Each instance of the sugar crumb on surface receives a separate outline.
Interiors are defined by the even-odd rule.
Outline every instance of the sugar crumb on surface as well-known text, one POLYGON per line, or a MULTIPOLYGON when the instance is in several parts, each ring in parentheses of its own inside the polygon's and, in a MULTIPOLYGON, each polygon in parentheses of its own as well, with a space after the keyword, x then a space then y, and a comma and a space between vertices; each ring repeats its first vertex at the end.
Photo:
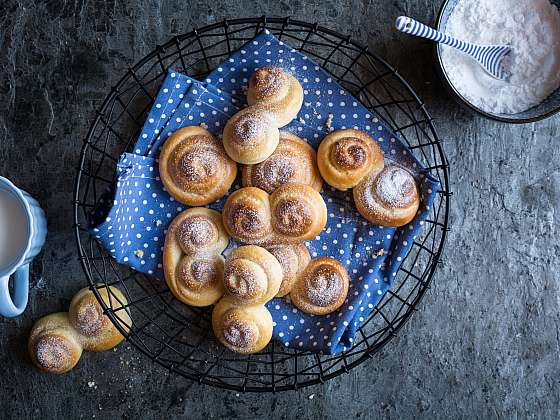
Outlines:
POLYGON ((333 113, 329 113, 327 116, 327 117, 324 124, 330 133, 331 132, 334 130, 332 126, 332 122, 334 117, 334 114, 333 113))
POLYGON ((144 251, 140 249, 138 249, 134 251, 134 255, 139 258, 143 258, 144 256, 144 251))

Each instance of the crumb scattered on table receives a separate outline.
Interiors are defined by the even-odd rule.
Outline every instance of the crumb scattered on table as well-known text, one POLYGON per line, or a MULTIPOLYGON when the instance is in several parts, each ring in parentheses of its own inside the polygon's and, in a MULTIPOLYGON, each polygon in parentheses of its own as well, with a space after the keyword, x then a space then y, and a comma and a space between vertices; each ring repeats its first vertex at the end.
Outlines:
POLYGON ((329 113, 327 116, 327 117, 324 124, 330 133, 331 132, 334 130, 332 126, 332 122, 334 115, 333 113, 329 113))
POLYGON ((372 253, 372 257, 375 258, 382 256, 386 253, 385 252, 384 248, 382 248, 372 253))

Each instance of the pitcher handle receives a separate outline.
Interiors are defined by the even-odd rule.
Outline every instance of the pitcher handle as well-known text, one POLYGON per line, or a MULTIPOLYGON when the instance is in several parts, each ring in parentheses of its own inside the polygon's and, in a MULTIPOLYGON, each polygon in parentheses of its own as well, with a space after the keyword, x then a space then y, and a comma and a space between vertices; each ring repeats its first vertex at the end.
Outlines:
POLYGON ((19 315, 24 311, 28 301, 29 281, 29 264, 19 267, 13 275, 14 277, 14 298, 11 297, 9 287, 10 275, 6 276, 0 278, 0 315, 7 317, 15 317, 19 315))

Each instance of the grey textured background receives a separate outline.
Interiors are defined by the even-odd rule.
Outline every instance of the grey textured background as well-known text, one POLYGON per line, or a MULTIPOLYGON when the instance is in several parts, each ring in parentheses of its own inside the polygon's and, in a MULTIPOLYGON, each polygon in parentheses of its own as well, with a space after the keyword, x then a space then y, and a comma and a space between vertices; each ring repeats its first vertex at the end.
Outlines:
POLYGON ((37 262, 36 273, 43 264, 43 275, 33 277, 29 309, 17 320, 0 319, 0 383, 1 417, 92 418, 186 416, 199 418, 230 417, 410 418, 521 417, 556 418, 560 413, 559 259, 560 163, 560 117, 525 126, 507 126, 467 114, 451 101, 434 72, 430 44, 392 31, 393 18, 404 13, 432 23, 442 1, 416 0, 208 1, 121 1, 83 0, 21 1, 3 0, 0 9, 0 173, 35 195, 46 208, 50 232, 42 260, 37 262), (30 365, 24 347, 32 322, 45 314, 66 308, 74 292, 85 285, 71 229, 71 204, 74 173, 80 146, 95 111, 108 91, 132 63, 170 37, 220 19, 265 14, 315 20, 360 40, 400 69, 427 104, 443 137, 451 166, 454 197, 452 211, 453 225, 443 263, 421 308, 393 342, 373 360, 324 385, 276 395, 242 395, 191 384, 156 367, 125 343, 115 352, 84 355, 78 367, 61 378, 40 373, 30 365))

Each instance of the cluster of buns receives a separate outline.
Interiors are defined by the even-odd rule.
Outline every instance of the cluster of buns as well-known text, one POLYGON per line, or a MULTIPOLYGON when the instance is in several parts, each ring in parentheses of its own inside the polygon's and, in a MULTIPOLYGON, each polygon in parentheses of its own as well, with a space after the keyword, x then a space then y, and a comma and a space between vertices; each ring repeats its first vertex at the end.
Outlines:
POLYGON ((362 216, 372 223, 383 226, 398 227, 409 223, 415 216, 419 206, 420 200, 419 192, 414 177, 405 169, 400 166, 392 164, 385 166, 383 152, 375 140, 365 133, 355 129, 344 129, 335 131, 326 136, 320 144, 317 156, 319 170, 325 182, 337 189, 344 191, 353 187, 353 194, 356 207, 362 216))
POLYGON ((319 193, 310 186, 302 184, 286 184, 275 190, 271 195, 256 187, 246 187, 238 190, 229 196, 222 211, 225 229, 234 238, 242 242, 250 244, 267 244, 300 242, 311 239, 321 232, 327 221, 327 210, 325 202, 319 193))
POLYGON ((262 162, 274 152, 280 140, 279 128, 285 126, 296 117, 303 103, 303 88, 296 78, 279 67, 264 67, 256 70, 250 79, 247 94, 248 107, 238 112, 229 120, 224 128, 223 141, 226 152, 234 161, 244 164, 254 164, 262 162))
POLYGON ((173 220, 167 231, 164 248, 163 261, 165 279, 171 291, 177 299, 192 306, 208 306, 218 301, 224 293, 223 280, 224 260, 221 254, 229 243, 229 237, 223 226, 221 214, 215 210, 199 207, 193 207, 182 212, 173 220))
POLYGON ((355 129, 338 130, 325 136, 317 152, 308 144, 294 134, 278 130, 297 116, 303 102, 303 88, 295 77, 280 68, 265 67, 257 70, 250 78, 247 95, 248 107, 235 114, 224 127, 223 143, 201 127, 187 127, 177 131, 165 143, 160 156, 160 174, 167 191, 180 202, 194 206, 211 203, 227 193, 237 173, 236 163, 242 163, 242 188, 232 193, 225 202, 222 213, 203 208, 191 208, 178 215, 168 229, 164 250, 164 270, 166 281, 175 297, 184 303, 195 306, 215 305, 212 315, 213 329, 218 340, 229 349, 244 354, 258 352, 266 346, 272 337, 273 322, 271 314, 264 305, 274 297, 290 296, 291 302, 303 312, 316 315, 328 314, 340 308, 346 300, 350 280, 346 268, 336 259, 323 257, 312 260, 303 242, 312 239, 323 230, 327 219, 327 209, 320 192, 324 181, 342 191, 352 188, 357 209, 370 222, 386 226, 400 226, 409 222, 415 215, 420 201, 416 182, 409 172, 397 165, 385 165, 383 153, 376 141, 367 134, 355 129), (245 244, 233 250, 225 261, 222 255, 231 237, 245 244))
MULTIPOLYGON (((71 301, 69 312, 54 313, 39 319, 32 328, 28 341, 28 350, 32 361, 40 369, 46 372, 58 374, 66 373, 76 365, 81 357, 83 350, 97 352, 108 350, 120 343, 124 338, 117 328, 103 312, 103 309, 92 291, 86 288, 79 291, 71 301)), ((131 326, 131 320, 127 307, 127 301, 121 291, 114 287, 98 286, 98 292, 106 305, 111 307, 121 327, 127 332, 131 326)))
POLYGON ((272 316, 264 305, 278 293, 282 282, 282 268, 276 258, 265 249, 254 245, 248 245, 236 248, 230 254, 226 260, 223 278, 226 294, 214 308, 212 316, 212 324, 215 335, 223 345, 236 352, 244 354, 254 353, 263 349, 269 342, 272 336, 273 326, 272 316))

